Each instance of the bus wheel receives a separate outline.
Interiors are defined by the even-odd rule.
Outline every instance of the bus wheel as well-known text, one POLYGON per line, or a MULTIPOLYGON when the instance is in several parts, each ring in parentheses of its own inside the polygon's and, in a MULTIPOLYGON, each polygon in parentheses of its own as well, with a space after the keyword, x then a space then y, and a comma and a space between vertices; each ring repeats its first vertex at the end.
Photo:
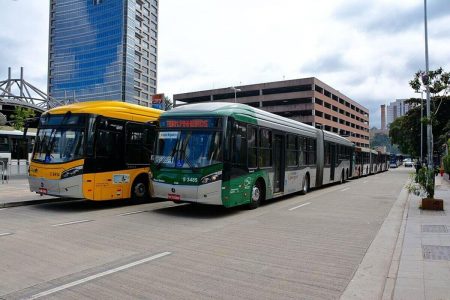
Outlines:
POLYGON ((131 192, 133 194, 131 195, 134 200, 146 200, 149 198, 148 195, 148 184, 145 180, 141 178, 137 178, 133 184, 131 192))
POLYGON ((340 184, 342 184, 344 183, 344 172, 343 169, 341 173, 340 184))
POLYGON ((309 190, 309 178, 308 174, 306 174, 303 181, 301 193, 303 195, 307 194, 307 193, 309 190))
POLYGON ((251 195, 251 201, 248 205, 249 210, 250 209, 253 209, 258 208, 264 198, 264 194, 263 185, 260 181, 258 181, 253 185, 251 195))

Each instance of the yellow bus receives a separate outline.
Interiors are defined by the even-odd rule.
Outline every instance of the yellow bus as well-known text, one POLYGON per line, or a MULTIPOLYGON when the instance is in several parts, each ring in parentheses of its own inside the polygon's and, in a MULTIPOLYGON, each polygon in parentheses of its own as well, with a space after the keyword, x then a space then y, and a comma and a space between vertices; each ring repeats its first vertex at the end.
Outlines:
POLYGON ((155 129, 156 123, 162 111, 127 103, 115 101, 93 101, 72 104, 51 109, 42 115, 40 119, 29 170, 29 180, 30 190, 37 193, 69 198, 82 198, 94 201, 132 198, 137 199, 146 199, 150 196, 149 173, 149 164, 155 136, 155 129))

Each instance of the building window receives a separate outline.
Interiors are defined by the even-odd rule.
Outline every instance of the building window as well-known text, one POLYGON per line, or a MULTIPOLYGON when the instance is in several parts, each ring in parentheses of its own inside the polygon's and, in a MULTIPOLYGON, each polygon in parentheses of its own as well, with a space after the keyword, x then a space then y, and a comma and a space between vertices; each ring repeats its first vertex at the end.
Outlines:
POLYGON ((104 1, 102 0, 93 0, 93 4, 96 5, 98 5, 102 3, 104 1))

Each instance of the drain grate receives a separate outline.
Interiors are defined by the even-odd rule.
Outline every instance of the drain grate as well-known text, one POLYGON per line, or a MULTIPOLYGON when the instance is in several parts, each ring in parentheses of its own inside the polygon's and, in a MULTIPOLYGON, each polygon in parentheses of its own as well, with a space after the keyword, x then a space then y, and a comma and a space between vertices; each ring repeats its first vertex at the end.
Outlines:
POLYGON ((428 216, 426 215, 431 216, 446 216, 446 212, 444 211, 434 211, 424 210, 420 210, 420 214, 423 215, 428 216))
POLYGON ((423 255, 424 259, 429 260, 445 260, 450 261, 450 246, 444 246, 426 245, 422 245, 423 255))
POLYGON ((447 233, 448 231, 447 226, 445 225, 422 225, 422 232, 427 233, 447 233))

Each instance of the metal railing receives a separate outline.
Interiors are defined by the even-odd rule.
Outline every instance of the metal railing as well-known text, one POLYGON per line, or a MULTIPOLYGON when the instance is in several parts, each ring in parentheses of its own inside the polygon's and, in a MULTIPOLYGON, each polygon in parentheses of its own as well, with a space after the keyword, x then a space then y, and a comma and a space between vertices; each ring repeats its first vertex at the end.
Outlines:
POLYGON ((24 159, 15 159, 8 161, 10 162, 0 159, 0 170, 1 182, 3 185, 6 181, 7 184, 12 176, 17 176, 26 175, 28 174, 28 170, 29 164, 28 160, 24 159))
MULTIPOLYGON (((6 162, 2 160, 0 160, 1 174, 0 172, 1 176, 1 183, 4 184, 5 178, 6 164, 6 162)), ((7 180, 9 179, 7 178, 5 179, 7 180)))

